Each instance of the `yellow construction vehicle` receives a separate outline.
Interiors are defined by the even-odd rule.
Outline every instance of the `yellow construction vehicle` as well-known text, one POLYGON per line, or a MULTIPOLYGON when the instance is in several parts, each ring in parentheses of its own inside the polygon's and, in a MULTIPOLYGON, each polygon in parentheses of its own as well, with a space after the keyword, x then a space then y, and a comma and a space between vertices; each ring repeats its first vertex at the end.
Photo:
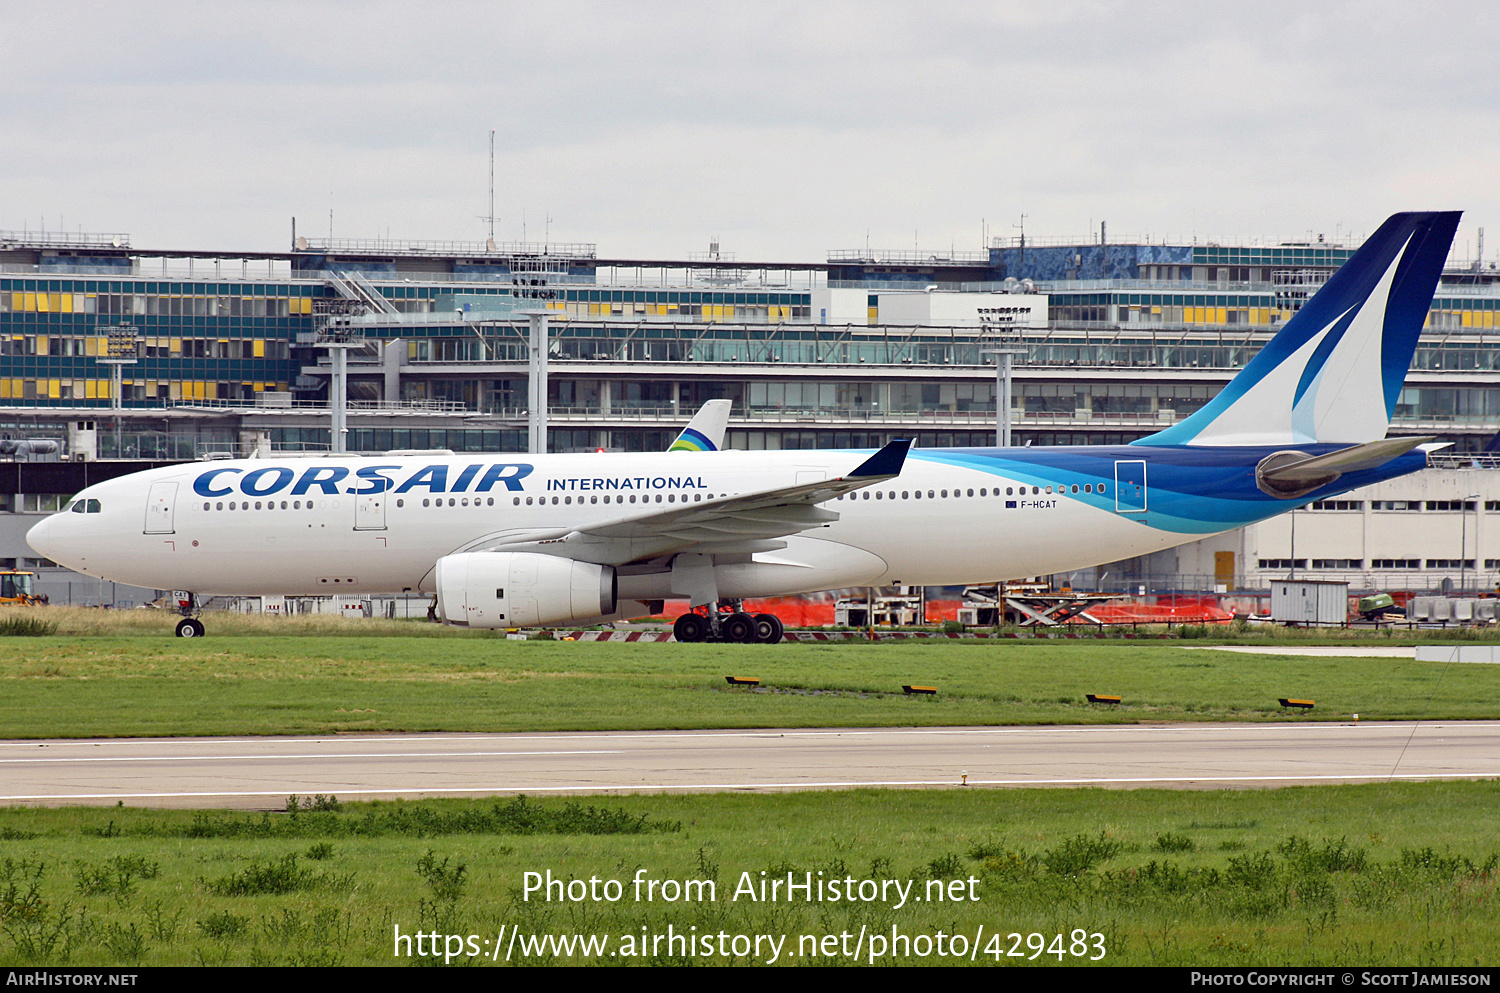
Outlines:
POLYGON ((45 596, 39 596, 34 593, 35 574, 28 571, 0 570, 0 605, 20 605, 33 606, 46 604, 49 599, 45 596))

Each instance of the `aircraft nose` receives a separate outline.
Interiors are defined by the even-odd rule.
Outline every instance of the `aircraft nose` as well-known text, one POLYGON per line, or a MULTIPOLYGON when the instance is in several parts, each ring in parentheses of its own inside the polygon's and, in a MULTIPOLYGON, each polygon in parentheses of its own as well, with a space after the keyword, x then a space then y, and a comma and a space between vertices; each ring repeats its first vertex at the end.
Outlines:
POLYGON ((58 562, 61 558, 57 540, 57 530, 54 523, 57 515, 52 515, 43 519, 29 530, 26 537, 27 542, 32 548, 43 556, 58 562))

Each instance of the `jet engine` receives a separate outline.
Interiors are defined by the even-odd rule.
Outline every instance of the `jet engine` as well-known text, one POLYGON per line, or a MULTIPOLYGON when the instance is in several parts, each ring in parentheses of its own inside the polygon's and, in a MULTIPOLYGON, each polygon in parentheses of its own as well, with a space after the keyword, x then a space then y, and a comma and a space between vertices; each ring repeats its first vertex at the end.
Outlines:
POLYGON ((572 622, 608 615, 616 610, 617 583, 614 567, 529 552, 472 552, 444 556, 437 561, 435 577, 439 616, 446 624, 479 628, 504 628, 572 622))

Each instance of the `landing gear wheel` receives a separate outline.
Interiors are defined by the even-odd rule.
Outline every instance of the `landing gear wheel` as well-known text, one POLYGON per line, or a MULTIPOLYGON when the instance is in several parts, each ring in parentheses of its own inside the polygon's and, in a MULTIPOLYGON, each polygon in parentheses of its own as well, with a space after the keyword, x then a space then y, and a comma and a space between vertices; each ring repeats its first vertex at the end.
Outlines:
POLYGON ((775 644, 782 640, 785 628, 779 618, 774 615, 763 613, 754 616, 755 632, 755 639, 756 643, 775 644))
POLYGON ((686 613, 679 616, 674 623, 673 630, 675 640, 681 643, 691 643, 703 641, 708 633, 709 625, 707 618, 695 613, 686 613))
POLYGON ((180 638, 197 638, 205 635, 205 627, 199 620, 192 618, 183 618, 176 626, 176 636, 180 638))
POLYGON ((721 636, 724 641, 735 643, 750 644, 756 641, 757 630, 755 619, 748 613, 737 611, 724 618, 721 622, 721 636))

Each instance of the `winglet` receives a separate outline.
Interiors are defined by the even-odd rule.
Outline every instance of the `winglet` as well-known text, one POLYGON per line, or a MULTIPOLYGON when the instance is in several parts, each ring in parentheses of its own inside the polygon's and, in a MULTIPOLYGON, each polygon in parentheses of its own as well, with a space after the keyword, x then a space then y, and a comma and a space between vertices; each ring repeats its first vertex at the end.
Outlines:
POLYGON ((912 443, 912 439, 899 439, 891 442, 877 452, 855 469, 843 478, 850 479, 869 477, 893 477, 900 473, 912 443))
POLYGON ((706 402, 670 446, 667 451, 713 452, 721 449, 732 403, 729 399, 715 399, 706 402))

